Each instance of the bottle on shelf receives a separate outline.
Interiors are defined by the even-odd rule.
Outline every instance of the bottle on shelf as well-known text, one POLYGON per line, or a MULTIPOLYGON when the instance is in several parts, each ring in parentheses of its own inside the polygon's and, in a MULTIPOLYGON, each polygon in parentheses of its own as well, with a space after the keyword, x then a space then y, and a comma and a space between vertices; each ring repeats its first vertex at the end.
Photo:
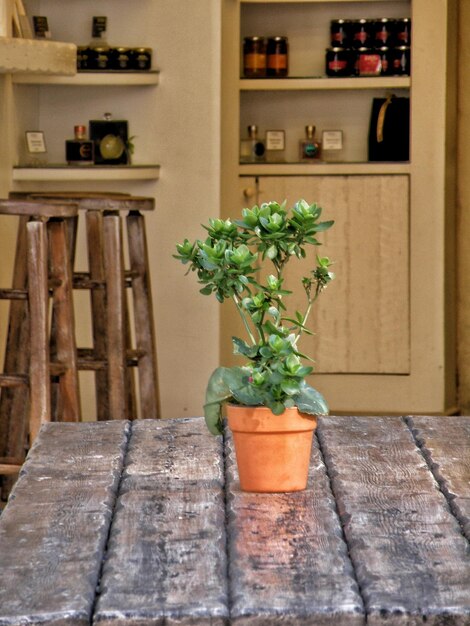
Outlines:
POLYGON ((305 133, 306 135, 304 139, 300 140, 299 144, 300 148, 300 160, 303 162, 310 162, 315 160, 319 160, 321 156, 321 144, 315 140, 315 126, 311 125, 307 125, 305 128, 305 133))
POLYGON ((109 70, 111 67, 111 50, 107 40, 107 17, 103 16, 94 16, 92 19, 92 38, 88 46, 88 52, 87 69, 96 70, 109 70))
POLYGON ((266 150, 264 141, 258 138, 258 129, 256 125, 250 125, 248 128, 248 138, 241 139, 240 148, 240 161, 246 163, 261 162, 265 162, 265 154, 266 150))
POLYGON ((66 160, 69 165, 92 165, 94 161, 94 157, 93 142, 87 138, 86 131, 86 126, 82 125, 76 125, 74 128, 74 139, 66 140, 65 144, 66 150, 66 160))

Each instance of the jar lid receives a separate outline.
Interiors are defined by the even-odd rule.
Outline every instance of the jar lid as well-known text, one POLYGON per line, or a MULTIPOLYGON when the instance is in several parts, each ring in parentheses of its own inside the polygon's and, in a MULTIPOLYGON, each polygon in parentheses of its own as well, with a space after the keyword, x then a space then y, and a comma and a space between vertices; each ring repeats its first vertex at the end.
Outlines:
POLYGON ((396 46, 395 49, 403 51, 409 50, 411 49, 410 46, 396 46))
POLYGON ((334 53, 341 52, 350 52, 351 50, 350 48, 336 47, 330 47, 325 49, 328 52, 336 52, 334 53))
POLYGON ((264 37, 258 36, 246 36, 248 37, 244 37, 244 41, 249 42, 255 42, 259 41, 263 42, 264 41, 264 37))
POLYGON ((346 19, 338 18, 340 19, 335 19, 331 20, 331 24, 347 24, 351 23, 351 21, 350 19, 346 19))
POLYGON ((137 48, 133 48, 132 50, 136 51, 134 52, 146 53, 150 53, 152 52, 152 48, 139 47, 137 48))
POLYGON ((284 36, 274 36, 268 38, 268 41, 287 41, 288 39, 288 37, 284 36))

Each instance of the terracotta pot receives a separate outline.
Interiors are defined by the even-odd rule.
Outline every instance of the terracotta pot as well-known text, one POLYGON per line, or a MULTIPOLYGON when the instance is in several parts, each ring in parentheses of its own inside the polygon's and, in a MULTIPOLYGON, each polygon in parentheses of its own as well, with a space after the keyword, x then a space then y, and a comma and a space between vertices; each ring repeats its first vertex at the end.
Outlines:
POLYGON ((281 416, 274 415, 267 407, 254 407, 227 405, 228 424, 233 435, 241 489, 245 491, 262 492, 286 492, 303 490, 307 487, 308 472, 313 434, 317 423, 316 417, 300 413, 296 408, 288 408, 281 416))

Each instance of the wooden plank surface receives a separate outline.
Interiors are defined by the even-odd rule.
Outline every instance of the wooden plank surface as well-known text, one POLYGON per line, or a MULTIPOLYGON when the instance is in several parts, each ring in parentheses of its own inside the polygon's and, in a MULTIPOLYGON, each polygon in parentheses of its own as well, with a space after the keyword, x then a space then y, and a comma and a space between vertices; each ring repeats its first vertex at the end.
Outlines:
POLYGON ((225 624, 228 613, 226 584, 225 517, 224 505, 222 441, 208 433, 202 418, 169 420, 139 420, 132 423, 132 432, 126 466, 115 513, 94 621, 101 626, 114 626, 135 624, 139 626, 225 624))
POLYGON ((5 509, 0 516, 0 626, 11 626, 20 624, 83 625, 90 623, 97 584, 120 476, 129 426, 128 421, 96 424, 50 423, 43 427, 30 453, 5 509))
POLYGON ((314 446, 307 491, 288 494, 267 494, 245 493, 240 491, 234 453, 230 439, 227 444, 227 485, 229 573, 232 623, 254 626, 267 626, 272 624, 356 626, 364 624, 363 607, 330 489, 328 480, 318 447, 314 446))
POLYGON ((466 538, 470 541, 470 417, 452 416, 430 417, 419 416, 407 418, 407 422, 412 431, 440 486, 448 501, 452 511, 462 526, 466 538))
POLYGON ((470 622, 470 566, 469 545, 456 518, 452 513, 409 429, 403 419, 398 417, 327 417, 320 421, 318 433, 351 556, 367 611, 367 625, 412 626, 425 623, 431 626, 447 624, 467 626, 470 622))

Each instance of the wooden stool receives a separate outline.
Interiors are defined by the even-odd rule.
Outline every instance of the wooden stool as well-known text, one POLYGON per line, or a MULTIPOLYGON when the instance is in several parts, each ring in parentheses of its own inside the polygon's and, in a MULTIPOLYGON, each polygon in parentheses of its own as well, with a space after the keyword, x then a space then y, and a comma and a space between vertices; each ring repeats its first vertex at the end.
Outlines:
POLYGON ((154 199, 117 193, 55 192, 31 193, 32 198, 47 200, 67 200, 77 203, 79 211, 85 211, 88 254, 88 273, 74 272, 74 289, 90 289, 93 331, 93 349, 78 349, 78 369, 95 371, 97 420, 120 419, 135 419, 138 415, 133 368, 137 368, 139 383, 140 416, 144 418, 160 418, 160 402, 158 384, 155 333, 145 223, 142 212, 154 210, 154 199), (125 270, 121 213, 126 213, 127 235, 130 268, 125 270), (126 288, 132 288, 135 346, 132 346, 126 288))
POLYGON ((9 325, 5 351, 4 370, 0 377, 0 474, 12 474, 18 472, 24 459, 29 437, 30 444, 35 438, 41 425, 54 419, 77 422, 80 418, 80 406, 72 292, 72 273, 66 223, 77 219, 77 205, 69 202, 13 200, 0 200, 0 214, 19 217, 19 221, 12 289, 0 289, 0 299, 10 299, 9 325), (51 408, 51 376, 55 395, 55 415, 51 408), (52 299, 52 322, 49 313, 49 295, 52 299))

